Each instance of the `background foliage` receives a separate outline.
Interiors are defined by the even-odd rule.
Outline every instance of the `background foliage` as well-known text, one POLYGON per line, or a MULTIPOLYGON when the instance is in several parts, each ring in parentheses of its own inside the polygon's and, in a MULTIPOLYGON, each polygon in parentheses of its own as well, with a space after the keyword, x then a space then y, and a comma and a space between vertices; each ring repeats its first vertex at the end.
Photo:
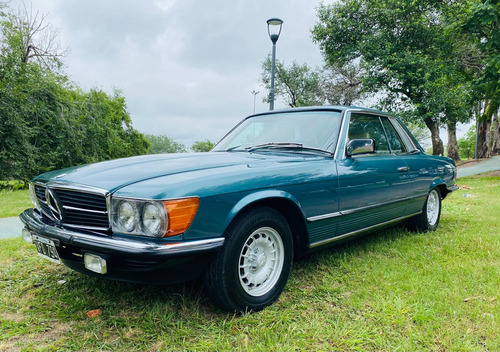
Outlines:
POLYGON ((146 134, 145 137, 148 141, 150 143, 149 154, 170 153, 181 153, 186 152, 186 147, 182 144, 176 141, 170 137, 166 135, 156 135, 146 134))
POLYGON ((208 140, 202 141, 197 141, 191 146, 191 150, 195 152, 208 152, 214 147, 214 143, 207 139, 208 140))
POLYGON ((0 18, 0 179, 17 179, 28 180, 33 176, 44 171, 103 160, 148 153, 149 143, 144 136, 133 128, 131 119, 126 107, 125 99, 119 90, 110 95, 100 90, 84 91, 70 81, 61 71, 61 52, 53 45, 46 46, 46 39, 52 33, 42 33, 50 27, 43 27, 43 18, 8 12, 1 12, 0 18))
MULTIPOLYGON (((317 9, 318 20, 312 31, 312 38, 321 48, 325 61, 323 69, 315 69, 294 63, 290 67, 277 60, 276 71, 275 93, 292 107, 319 104, 350 105, 366 105, 396 113, 407 123, 426 127, 431 134, 432 154, 444 155, 444 146, 440 136, 440 128, 446 128, 448 133, 447 155, 455 160, 461 158, 456 133, 457 123, 468 123, 474 116, 478 124, 478 158, 500 154, 500 129, 498 121, 498 112, 500 105, 500 8, 499 0, 469 0, 459 1, 437 0, 340 0, 329 4, 322 4, 317 9), (365 101, 370 96, 373 101, 365 101)), ((270 84, 270 61, 268 57, 262 64, 261 81, 267 89, 270 84)))

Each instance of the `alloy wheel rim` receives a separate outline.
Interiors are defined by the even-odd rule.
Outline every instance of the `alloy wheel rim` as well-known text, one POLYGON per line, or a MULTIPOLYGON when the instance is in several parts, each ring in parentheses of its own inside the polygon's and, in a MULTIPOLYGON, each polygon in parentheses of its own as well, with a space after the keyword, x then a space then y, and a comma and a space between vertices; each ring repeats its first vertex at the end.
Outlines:
POLYGON ((254 231, 247 239, 244 244, 239 257, 238 268, 239 279, 243 289, 248 294, 255 297, 263 295, 271 291, 279 279, 283 267, 284 259, 284 247, 283 242, 279 234, 275 229, 268 227, 263 227, 254 231))
POLYGON ((434 189, 428 196, 426 213, 427 211, 427 218, 429 225, 433 226, 436 224, 439 214, 439 198, 437 193, 434 189))

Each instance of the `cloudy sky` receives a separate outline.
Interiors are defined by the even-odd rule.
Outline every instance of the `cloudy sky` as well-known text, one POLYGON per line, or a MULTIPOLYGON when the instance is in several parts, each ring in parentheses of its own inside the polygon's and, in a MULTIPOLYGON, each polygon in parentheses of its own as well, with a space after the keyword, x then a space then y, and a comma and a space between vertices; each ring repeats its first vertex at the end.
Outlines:
MULTIPOLYGON (((262 62, 271 51, 272 45, 267 32, 267 18, 278 17, 284 20, 282 33, 277 44, 277 58, 289 64, 295 61, 313 66, 322 66, 322 57, 318 46, 312 42, 310 32, 316 21, 316 9, 321 0, 146 0, 25 0, 25 5, 35 13, 46 14, 46 21, 60 30, 61 45, 70 48, 65 59, 65 72, 83 89, 98 88, 110 93, 115 87, 123 91, 135 128, 144 133, 165 134, 189 146, 195 141, 207 139, 217 141, 240 120, 253 112, 254 97, 251 90, 260 91, 256 100, 256 112, 268 111, 268 105, 261 102, 266 93, 259 83, 262 62)), ((24 3, 20 0, 12 0, 9 7, 16 9, 24 3)), ((287 107, 279 99, 275 104, 275 108, 287 107)))

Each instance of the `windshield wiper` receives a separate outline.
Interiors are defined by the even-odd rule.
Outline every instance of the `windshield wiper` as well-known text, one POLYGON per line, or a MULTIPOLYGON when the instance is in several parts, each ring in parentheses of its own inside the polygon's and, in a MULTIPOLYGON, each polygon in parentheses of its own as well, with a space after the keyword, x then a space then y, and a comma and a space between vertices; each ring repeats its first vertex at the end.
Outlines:
POLYGON ((251 152, 258 149, 265 149, 286 148, 302 148, 303 146, 302 144, 298 143, 278 142, 271 142, 269 143, 259 144, 254 146, 246 147, 245 149, 250 152, 251 152))
POLYGON ((227 148, 226 150, 222 150, 222 151, 229 152, 233 151, 241 147, 243 145, 239 144, 241 145, 237 145, 227 148))
POLYGON ((333 153, 327 150, 316 148, 311 147, 303 146, 303 144, 297 143, 293 143, 281 142, 279 143, 266 143, 253 146, 245 148, 248 152, 252 152, 256 150, 263 149, 290 149, 302 151, 318 152, 322 153, 326 153, 333 156, 333 153))

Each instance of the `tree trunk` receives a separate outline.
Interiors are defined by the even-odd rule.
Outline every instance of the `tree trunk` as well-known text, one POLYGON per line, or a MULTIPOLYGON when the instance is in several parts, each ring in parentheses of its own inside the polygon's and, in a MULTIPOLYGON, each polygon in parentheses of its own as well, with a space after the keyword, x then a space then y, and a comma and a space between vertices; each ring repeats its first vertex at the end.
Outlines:
POLYGON ((491 155, 491 150, 490 146, 491 140, 491 120, 486 119, 479 121, 478 136, 478 143, 477 148, 478 154, 478 158, 489 158, 491 155))
POLYGON ((498 116, 498 112, 493 115, 493 143, 491 151, 491 155, 500 155, 500 126, 498 116))
POLYGON ((456 122, 449 122, 447 125, 448 136, 447 155, 447 156, 455 161, 459 161, 460 159, 459 153, 458 150, 458 145, 456 135, 456 122))
POLYGON ((428 117, 423 120, 429 129, 431 133, 432 146, 433 150, 433 155, 443 155, 444 150, 443 143, 439 135, 439 124, 431 118, 428 117))

